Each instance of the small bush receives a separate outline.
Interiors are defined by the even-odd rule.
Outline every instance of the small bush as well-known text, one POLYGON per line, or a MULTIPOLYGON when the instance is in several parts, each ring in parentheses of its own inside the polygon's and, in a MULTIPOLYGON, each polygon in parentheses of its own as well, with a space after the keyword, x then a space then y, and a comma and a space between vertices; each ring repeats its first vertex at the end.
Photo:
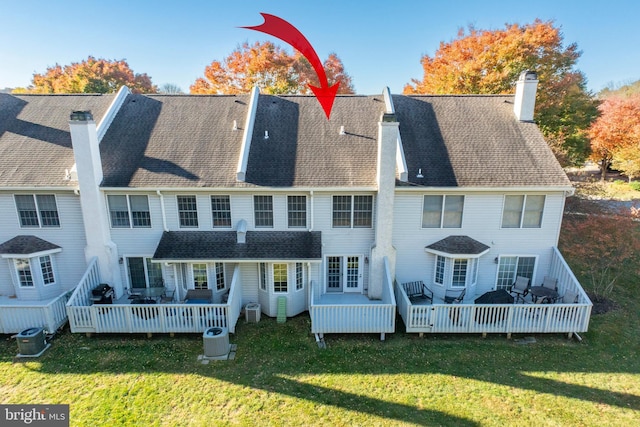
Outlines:
POLYGON ((632 189, 636 191, 640 191, 640 182, 638 181, 633 181, 629 183, 629 185, 632 189))

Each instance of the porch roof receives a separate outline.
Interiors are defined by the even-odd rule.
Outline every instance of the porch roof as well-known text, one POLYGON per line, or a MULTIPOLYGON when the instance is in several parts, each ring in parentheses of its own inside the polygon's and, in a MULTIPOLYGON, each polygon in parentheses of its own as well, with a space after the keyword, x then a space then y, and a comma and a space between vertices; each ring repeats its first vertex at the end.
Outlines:
POLYGON ((246 231, 246 243, 237 243, 237 231, 170 231, 164 232, 153 257, 154 259, 166 261, 205 260, 321 260, 321 232, 317 231, 312 232, 300 231, 296 232, 284 231, 246 231))
POLYGON ((2 257, 7 257, 11 255, 28 255, 58 250, 62 248, 57 245, 32 235, 19 235, 1 244, 0 245, 0 254, 5 255, 2 257))
POLYGON ((462 235, 453 236, 451 235, 430 245, 426 246, 425 250, 432 253, 450 255, 464 255, 470 257, 478 257, 489 251, 490 247, 468 236, 462 235))

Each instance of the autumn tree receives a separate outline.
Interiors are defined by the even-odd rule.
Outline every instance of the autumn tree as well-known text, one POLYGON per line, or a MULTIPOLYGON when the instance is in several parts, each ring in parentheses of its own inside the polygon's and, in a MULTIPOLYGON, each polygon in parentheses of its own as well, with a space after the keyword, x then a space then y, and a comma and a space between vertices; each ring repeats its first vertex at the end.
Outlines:
POLYGON ((640 144, 640 96, 636 95, 628 98, 614 97, 605 99, 600 106, 600 115, 587 131, 591 141, 591 159, 601 167, 601 179, 605 181, 607 169, 611 166, 615 153, 619 152, 618 157, 627 153, 632 154, 625 149, 632 149, 640 144))
MULTIPOLYGON (((263 93, 276 94, 311 94, 308 84, 319 86, 315 73, 307 60, 297 52, 292 55, 282 48, 270 42, 257 42, 252 45, 245 43, 237 48, 222 61, 215 60, 205 68, 204 77, 198 78, 190 88, 191 94, 230 94, 247 93, 255 86, 259 86, 263 93)), ((345 72, 343 64, 336 54, 332 53, 324 63, 325 69, 330 85, 340 80, 341 84, 338 93, 354 93, 353 87, 350 76, 345 72)))
POLYGON ((614 169, 623 172, 628 178, 630 183, 632 179, 640 177, 640 144, 637 143, 630 146, 621 148, 615 151, 614 151, 611 164, 614 169))
POLYGON ((597 102, 587 90, 584 75, 573 68, 581 54, 575 43, 563 48, 563 35, 552 23, 538 20, 526 25, 510 24, 499 30, 480 30, 470 27, 468 33, 461 29, 456 39, 448 43, 442 42, 433 57, 426 55, 421 59, 424 74, 422 80, 414 80, 404 88, 404 93, 453 94, 513 94, 514 84, 523 70, 535 70, 538 76, 539 84, 535 118, 550 145, 559 158, 566 163, 576 163, 584 159, 588 153, 588 141, 585 131, 597 115, 597 102))
POLYGON ((633 208, 616 212, 596 211, 587 212, 577 215, 571 214, 565 215, 563 222, 559 245, 563 253, 571 263, 578 275, 584 277, 593 298, 595 302, 600 302, 610 296, 619 277, 624 273, 639 274, 638 253, 640 253, 640 231, 637 221, 633 219, 637 214, 637 209, 633 208))
POLYGON ((155 93, 159 90, 152 82, 150 77, 146 74, 134 74, 125 60, 113 60, 99 59, 89 56, 86 60, 68 65, 62 66, 58 64, 49 68, 42 74, 35 73, 32 80, 32 85, 26 89, 31 93, 112 93, 117 91, 121 86, 126 85, 133 93, 155 93))

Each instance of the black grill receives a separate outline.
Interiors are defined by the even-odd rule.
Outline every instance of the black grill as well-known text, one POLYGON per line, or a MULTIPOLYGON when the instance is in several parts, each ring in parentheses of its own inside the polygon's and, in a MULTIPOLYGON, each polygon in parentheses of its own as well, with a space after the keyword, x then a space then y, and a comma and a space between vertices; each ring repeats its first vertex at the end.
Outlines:
POLYGON ((112 287, 107 284, 101 284, 90 292, 92 292, 91 300, 92 300, 94 304, 112 304, 113 302, 114 291, 112 287))

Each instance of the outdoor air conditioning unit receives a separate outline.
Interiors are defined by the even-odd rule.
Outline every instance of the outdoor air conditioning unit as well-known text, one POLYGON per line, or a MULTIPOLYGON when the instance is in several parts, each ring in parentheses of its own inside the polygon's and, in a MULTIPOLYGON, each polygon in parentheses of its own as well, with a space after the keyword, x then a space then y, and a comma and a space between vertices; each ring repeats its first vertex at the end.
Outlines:
POLYGON ((18 344, 19 356, 32 357, 37 357, 47 349, 49 345, 46 343, 44 329, 40 327, 34 327, 22 331, 15 336, 18 344))
POLYGON ((261 312, 261 308, 260 304, 256 303, 250 303, 245 306, 245 319, 247 323, 258 323, 260 320, 261 312))
POLYGON ((224 327, 209 327, 203 334, 204 356, 207 357, 220 357, 227 356, 230 351, 230 346, 229 342, 228 329, 224 327))

